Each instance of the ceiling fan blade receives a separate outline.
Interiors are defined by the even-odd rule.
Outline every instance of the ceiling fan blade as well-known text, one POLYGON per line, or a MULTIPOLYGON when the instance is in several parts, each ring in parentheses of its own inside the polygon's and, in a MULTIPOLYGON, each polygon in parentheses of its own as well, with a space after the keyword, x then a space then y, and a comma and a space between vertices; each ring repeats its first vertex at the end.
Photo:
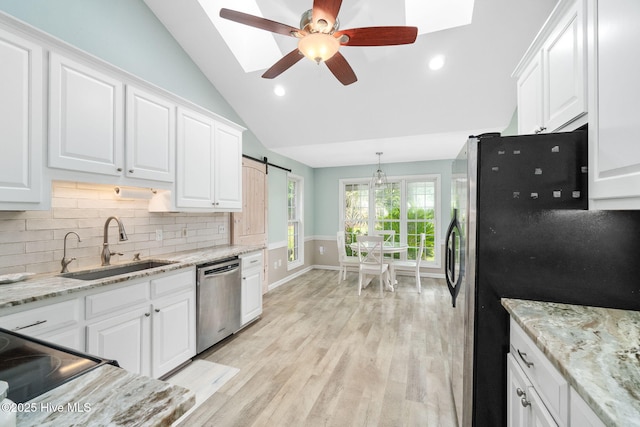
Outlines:
POLYGON ((285 71, 299 61, 304 57, 297 48, 296 48, 277 62, 262 75, 263 78, 272 79, 276 77, 285 71))
POLYGON ((335 32, 334 35, 338 39, 345 34, 349 39, 345 42, 340 41, 342 45, 349 46, 383 46, 409 44, 414 43, 417 37, 417 27, 395 26, 387 26, 383 27, 368 27, 348 29, 335 32))
POLYGON ((220 17, 246 25, 279 34, 296 37, 296 34, 304 35, 306 33, 297 28, 271 20, 237 11, 224 8, 220 9, 220 17))
MULTIPOLYGON (((312 10, 312 20, 315 25, 319 20, 323 20, 327 22, 327 30, 332 28, 337 18, 337 16, 341 6, 342 0, 314 0, 312 10)), ((322 31, 322 28, 315 27, 318 31, 322 31)))
POLYGON ((357 78, 353 70, 346 60, 340 52, 336 52, 331 58, 325 61, 326 64, 329 69, 340 82, 345 86, 356 82, 357 78))

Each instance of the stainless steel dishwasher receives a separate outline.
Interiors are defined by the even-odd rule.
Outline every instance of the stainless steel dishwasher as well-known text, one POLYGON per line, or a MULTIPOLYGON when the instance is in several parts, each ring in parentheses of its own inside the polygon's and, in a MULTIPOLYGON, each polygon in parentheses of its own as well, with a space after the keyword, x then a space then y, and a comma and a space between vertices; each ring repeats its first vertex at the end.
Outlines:
POLYGON ((239 330, 241 323, 241 285, 240 264, 238 258, 232 258, 197 266, 197 325, 196 329, 197 343, 197 352, 200 353, 221 340, 239 330))

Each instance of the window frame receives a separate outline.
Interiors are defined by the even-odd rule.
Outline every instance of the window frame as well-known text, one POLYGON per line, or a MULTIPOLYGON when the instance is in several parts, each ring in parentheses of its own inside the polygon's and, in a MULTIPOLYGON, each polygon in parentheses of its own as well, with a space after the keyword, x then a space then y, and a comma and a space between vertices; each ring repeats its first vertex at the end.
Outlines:
MULTIPOLYGON (((440 269, 442 253, 441 244, 441 212, 442 208, 441 185, 441 174, 421 174, 415 175, 389 176, 387 179, 389 183, 400 182, 400 228, 401 232, 397 240, 402 244, 407 244, 407 237, 409 218, 407 218, 407 203, 408 193, 407 184, 410 182, 419 182, 430 181, 434 182, 434 216, 433 220, 434 226, 434 257, 433 261, 422 261, 422 266, 429 268, 440 269)), ((338 205, 339 215, 339 230, 345 230, 345 188, 347 185, 362 184, 368 184, 371 178, 346 178, 344 179, 339 179, 339 201, 338 205)), ((376 217, 375 196, 375 191, 369 191, 368 213, 367 226, 368 230, 375 230, 375 225, 378 221, 376 217)), ((405 253, 402 258, 406 258, 405 253)))
POLYGON ((291 173, 287 173, 286 186, 286 204, 287 213, 286 218, 287 242, 286 246, 287 250, 287 271, 292 270, 300 267, 304 265, 304 181, 303 177, 291 173), (294 247, 297 243, 298 255, 297 260, 289 261, 289 227, 292 222, 297 223, 298 229, 297 240, 294 245, 294 247), (296 182, 296 195, 295 193, 296 204, 295 209, 297 218, 293 220, 289 220, 289 183, 292 181, 296 182))

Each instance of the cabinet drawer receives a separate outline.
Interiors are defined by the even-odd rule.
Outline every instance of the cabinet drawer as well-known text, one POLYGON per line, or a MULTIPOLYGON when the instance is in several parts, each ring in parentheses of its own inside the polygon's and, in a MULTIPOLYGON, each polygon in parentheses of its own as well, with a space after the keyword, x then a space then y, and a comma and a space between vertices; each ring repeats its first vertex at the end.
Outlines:
POLYGON ((151 295, 152 299, 179 292, 191 288, 195 289, 195 284, 196 278, 194 269, 190 268, 178 273, 174 273, 164 277, 156 278, 151 280, 151 295))
POLYGON ((564 426, 568 425, 568 408, 569 387, 567 382, 557 370, 549 361, 542 352, 515 321, 511 318, 510 323, 510 336, 511 350, 516 360, 532 383, 547 405, 547 408, 559 425, 564 426))
POLYGON ((150 301, 149 294, 149 282, 146 281, 111 290, 92 295, 86 297, 86 319, 91 319, 102 315, 111 313, 126 308, 135 306, 150 301))
POLYGON ((0 327, 23 334, 31 336, 40 335, 49 331, 79 324, 80 318, 80 304, 79 300, 75 299, 24 311, 6 316, 0 318, 0 327))
POLYGON ((256 268, 261 269, 262 267, 262 252, 260 251, 258 252, 249 253, 244 255, 240 255, 241 263, 242 272, 246 272, 250 269, 256 268))

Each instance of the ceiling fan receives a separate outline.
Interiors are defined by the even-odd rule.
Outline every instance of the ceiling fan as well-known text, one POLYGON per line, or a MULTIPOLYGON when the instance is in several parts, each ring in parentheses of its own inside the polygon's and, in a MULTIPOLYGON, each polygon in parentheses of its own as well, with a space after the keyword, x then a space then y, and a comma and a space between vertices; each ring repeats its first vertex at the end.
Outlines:
POLYGON ((271 79, 276 77, 288 69, 305 56, 318 63, 325 62, 328 68, 343 85, 348 85, 358 81, 354 71, 339 51, 340 46, 383 46, 409 44, 415 42, 417 35, 417 27, 399 26, 368 27, 339 30, 339 23, 337 16, 343 0, 314 0, 312 8, 301 15, 300 29, 260 17, 224 8, 220 10, 220 17, 233 21, 275 33, 298 38, 298 47, 285 56, 265 72, 261 77, 271 79))

